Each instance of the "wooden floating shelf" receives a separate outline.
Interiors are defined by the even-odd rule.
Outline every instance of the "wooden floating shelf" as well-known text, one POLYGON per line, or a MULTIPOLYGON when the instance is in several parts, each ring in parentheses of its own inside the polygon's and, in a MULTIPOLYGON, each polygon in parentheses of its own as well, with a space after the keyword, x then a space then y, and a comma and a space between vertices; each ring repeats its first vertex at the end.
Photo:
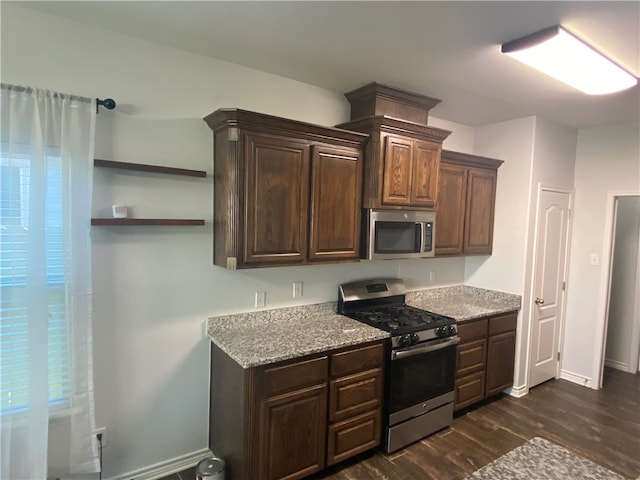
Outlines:
POLYGON ((204 225, 205 221, 202 219, 160 219, 138 218, 91 218, 91 225, 98 226, 124 226, 147 225, 172 226, 204 225))
POLYGON ((94 159, 94 166, 99 167, 111 168, 129 170, 176 175, 196 177, 206 177, 206 171, 186 169, 180 168, 159 166, 155 165, 121 162, 108 160, 94 159))

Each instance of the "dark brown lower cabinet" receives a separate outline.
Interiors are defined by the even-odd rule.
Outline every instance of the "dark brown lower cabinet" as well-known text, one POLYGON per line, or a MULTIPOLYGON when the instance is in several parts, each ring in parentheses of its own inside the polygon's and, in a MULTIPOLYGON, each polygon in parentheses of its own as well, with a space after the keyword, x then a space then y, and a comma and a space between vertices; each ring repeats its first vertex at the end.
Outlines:
POLYGON ((499 393, 513 384, 517 316, 517 312, 510 313, 463 322, 458 325, 458 332, 462 342, 458 345, 455 390, 455 410, 459 410, 499 393))
POLYGON ((212 344, 210 423, 209 445, 212 451, 227 462, 227 478, 233 480, 255 480, 300 479, 331 465, 378 445, 380 441, 383 386, 384 347, 382 341, 244 370, 217 346, 212 344))
POLYGON ((383 393, 383 345, 379 343, 361 348, 351 349, 331 355, 331 372, 329 406, 329 421, 327 449, 327 466, 337 463, 356 454, 377 446, 380 442, 381 432, 381 417, 383 393))
POLYGON ((259 478, 271 480, 283 478, 300 478, 320 470, 324 467, 325 451, 324 432, 326 428, 326 410, 327 388, 325 384, 316 386, 261 401, 260 422, 261 440, 259 478))
POLYGON ((513 385, 513 376, 515 357, 516 329, 516 324, 517 320, 516 315, 498 317, 490 320, 487 353, 487 363, 486 396, 492 396, 513 385))

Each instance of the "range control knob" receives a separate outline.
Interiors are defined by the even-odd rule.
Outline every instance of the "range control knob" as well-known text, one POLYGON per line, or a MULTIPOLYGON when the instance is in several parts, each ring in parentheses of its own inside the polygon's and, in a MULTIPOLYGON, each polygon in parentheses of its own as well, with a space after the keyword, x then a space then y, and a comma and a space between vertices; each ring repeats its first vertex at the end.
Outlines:
POLYGON ((411 335, 407 334, 400 336, 399 341, 400 346, 406 347, 411 345, 412 343, 411 344, 412 338, 411 340, 411 335))
POLYGON ((417 333, 413 333, 409 336, 411 336, 411 345, 419 343, 420 339, 419 335, 417 333))
POLYGON ((436 334, 437 336, 442 338, 452 336, 456 334, 457 332, 455 326, 451 325, 449 326, 444 326, 440 327, 436 330, 436 334))

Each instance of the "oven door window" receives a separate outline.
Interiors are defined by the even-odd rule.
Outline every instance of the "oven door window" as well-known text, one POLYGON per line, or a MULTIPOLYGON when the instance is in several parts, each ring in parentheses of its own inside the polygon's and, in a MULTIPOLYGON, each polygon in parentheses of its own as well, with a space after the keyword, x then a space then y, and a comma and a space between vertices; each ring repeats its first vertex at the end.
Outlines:
POLYGON ((390 413, 394 413, 416 405, 454 390, 456 355, 456 346, 451 346, 435 351, 390 361, 390 413))
POLYGON ((399 222, 377 221, 375 224, 375 238, 374 249, 375 253, 416 253, 420 252, 421 242, 421 231, 419 223, 411 222, 399 222))

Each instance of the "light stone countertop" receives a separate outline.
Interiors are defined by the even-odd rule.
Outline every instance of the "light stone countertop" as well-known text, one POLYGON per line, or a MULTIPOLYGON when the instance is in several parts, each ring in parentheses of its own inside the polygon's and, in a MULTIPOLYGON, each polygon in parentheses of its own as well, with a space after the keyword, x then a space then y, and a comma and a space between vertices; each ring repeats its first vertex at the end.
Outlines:
POLYGON ((388 338, 388 333, 378 329, 336 313, 337 302, 267 310, 209 318, 207 324, 207 332, 213 343, 217 345, 243 368, 249 368, 345 347, 388 338))
MULTIPOLYGON (((345 347, 388 338, 389 333, 336 313, 337 307, 336 301, 327 303, 248 312, 208 318, 207 332, 212 341, 240 365, 244 368, 249 368, 345 347)), ((407 292, 406 303, 425 310, 455 318, 459 322, 521 309, 521 296, 461 285, 407 292)))
POLYGON ((487 316, 519 310, 521 306, 521 296, 502 292, 461 285, 442 287, 410 292, 406 294, 406 303, 413 306, 436 313, 454 318, 459 322, 487 316))

